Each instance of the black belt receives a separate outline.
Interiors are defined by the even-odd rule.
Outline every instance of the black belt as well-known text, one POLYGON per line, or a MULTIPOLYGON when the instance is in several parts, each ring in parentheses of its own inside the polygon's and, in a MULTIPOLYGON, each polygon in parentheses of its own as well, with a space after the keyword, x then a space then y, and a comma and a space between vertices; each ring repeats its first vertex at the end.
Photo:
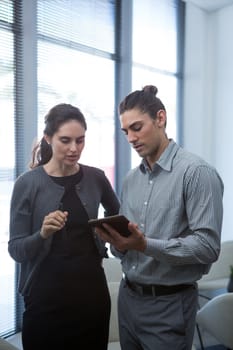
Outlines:
POLYGON ((132 290, 138 294, 142 296, 160 296, 165 295, 174 294, 195 286, 194 284, 183 284, 170 286, 158 285, 147 285, 131 282, 126 278, 124 278, 125 281, 127 286, 132 290))

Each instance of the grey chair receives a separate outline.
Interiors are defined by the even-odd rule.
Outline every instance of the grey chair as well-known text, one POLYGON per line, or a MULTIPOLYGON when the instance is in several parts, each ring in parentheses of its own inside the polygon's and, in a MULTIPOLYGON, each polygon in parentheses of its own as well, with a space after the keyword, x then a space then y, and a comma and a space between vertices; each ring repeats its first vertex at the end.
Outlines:
POLYGON ((233 265, 233 240, 228 241, 221 242, 221 249, 219 257, 217 261, 213 263, 211 268, 208 274, 204 275, 198 282, 199 293, 201 294, 209 291, 209 292, 220 289, 226 289, 229 280, 230 272, 230 266, 233 265))
POLYGON ((117 306, 117 302, 119 286, 122 276, 122 272, 120 260, 116 258, 109 258, 103 260, 103 266, 105 270, 107 280, 110 293, 111 301, 111 315, 110 320, 109 339, 108 350, 121 350, 119 339, 118 316, 117 306))
POLYGON ((224 293, 213 298, 206 303, 197 313, 196 321, 199 328, 208 332, 212 336, 221 344, 229 349, 233 349, 233 327, 232 329, 233 321, 233 293, 224 293))

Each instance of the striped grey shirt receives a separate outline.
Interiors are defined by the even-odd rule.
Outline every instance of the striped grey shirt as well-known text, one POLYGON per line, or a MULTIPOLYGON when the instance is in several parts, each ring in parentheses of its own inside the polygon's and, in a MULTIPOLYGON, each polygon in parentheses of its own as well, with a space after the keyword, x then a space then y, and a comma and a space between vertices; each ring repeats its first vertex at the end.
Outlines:
POLYGON ((122 193, 121 212, 131 221, 138 224, 139 229, 146 235, 147 247, 144 254, 133 250, 126 252, 122 258, 123 271, 131 281, 148 284, 175 285, 181 283, 191 283, 200 279, 203 274, 208 272, 211 265, 218 257, 220 249, 221 233, 223 210, 222 202, 223 192, 223 182, 215 169, 199 157, 188 152, 177 145, 174 141, 170 139, 170 143, 154 166, 151 171, 143 159, 140 166, 130 171, 124 182, 122 193))

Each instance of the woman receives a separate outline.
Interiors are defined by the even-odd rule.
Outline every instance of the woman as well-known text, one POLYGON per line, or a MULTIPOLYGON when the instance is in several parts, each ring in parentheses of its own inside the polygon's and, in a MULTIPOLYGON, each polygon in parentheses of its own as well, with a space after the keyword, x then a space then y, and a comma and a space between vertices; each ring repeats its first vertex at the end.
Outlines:
POLYGON ((11 201, 9 253, 14 260, 22 265, 19 283, 19 291, 24 297, 25 308, 23 319, 22 339, 24 350, 67 349, 107 349, 109 321, 110 315, 110 299, 105 276, 101 263, 103 257, 107 257, 105 245, 91 230, 88 224, 89 218, 96 218, 100 204, 104 207, 106 216, 118 214, 119 202, 108 180, 102 170, 78 163, 85 144, 86 120, 79 109, 69 104, 59 104, 51 109, 45 119, 44 137, 33 151, 31 170, 27 171, 16 180, 11 201))

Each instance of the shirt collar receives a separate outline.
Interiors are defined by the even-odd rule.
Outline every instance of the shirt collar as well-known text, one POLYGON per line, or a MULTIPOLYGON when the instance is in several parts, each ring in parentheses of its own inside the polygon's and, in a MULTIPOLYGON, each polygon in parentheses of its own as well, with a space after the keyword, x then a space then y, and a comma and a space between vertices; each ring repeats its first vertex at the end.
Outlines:
MULTIPOLYGON (((178 146, 173 139, 170 139, 168 145, 164 151, 161 155, 157 162, 155 163, 153 167, 152 172, 159 166, 160 167, 166 171, 171 171, 172 167, 173 160, 177 152, 178 148, 178 146)), ((139 167, 140 167, 140 170, 145 173, 145 172, 150 171, 149 168, 149 167, 145 159, 143 159, 139 167)))

